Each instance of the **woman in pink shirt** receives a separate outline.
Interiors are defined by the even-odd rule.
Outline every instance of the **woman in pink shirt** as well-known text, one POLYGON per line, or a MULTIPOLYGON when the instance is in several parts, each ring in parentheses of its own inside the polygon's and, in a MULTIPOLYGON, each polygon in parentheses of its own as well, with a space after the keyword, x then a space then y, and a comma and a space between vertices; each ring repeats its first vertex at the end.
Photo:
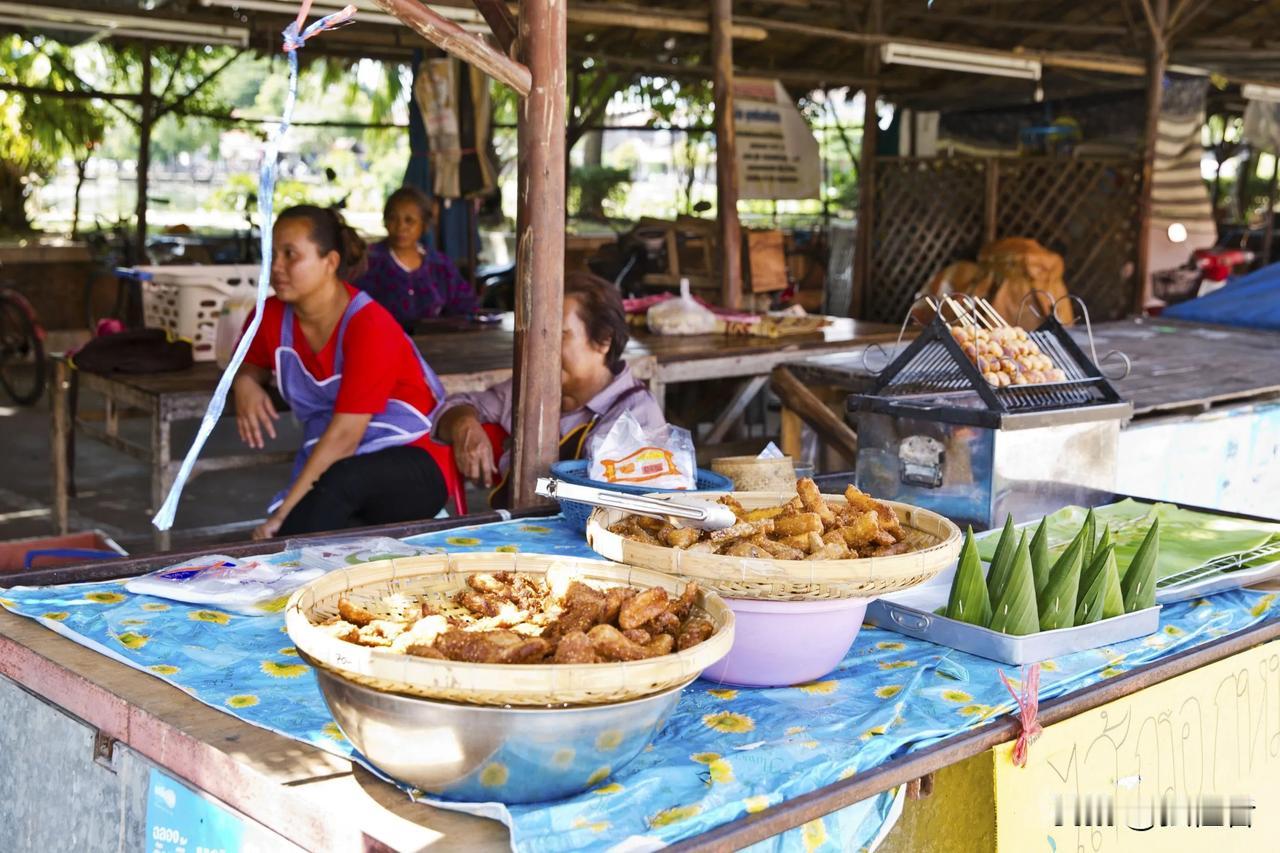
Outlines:
MULTIPOLYGON (((582 458, 591 434, 605 434, 623 412, 630 412, 646 430, 666 425, 662 410, 647 388, 634 377, 622 357, 629 335, 620 294, 614 285, 589 273, 577 272, 567 275, 565 286, 561 363, 560 459, 567 460, 582 458)), ((509 506, 507 475, 510 461, 509 438, 512 425, 512 383, 509 379, 480 393, 449 395, 437 420, 436 439, 452 445, 458 469, 465 477, 486 484, 498 483, 489 500, 494 508, 509 506)))

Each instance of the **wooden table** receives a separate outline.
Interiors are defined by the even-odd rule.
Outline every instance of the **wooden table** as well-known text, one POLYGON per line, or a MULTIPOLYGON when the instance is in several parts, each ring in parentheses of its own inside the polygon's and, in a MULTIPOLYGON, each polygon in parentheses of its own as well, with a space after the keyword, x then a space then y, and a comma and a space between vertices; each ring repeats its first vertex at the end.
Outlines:
POLYGON ((643 332, 635 334, 627 350, 627 357, 638 378, 646 381, 660 405, 665 405, 665 386, 682 382, 718 379, 739 379, 738 389, 726 404, 705 440, 706 444, 722 441, 730 427, 767 383, 771 372, 776 366, 793 360, 845 352, 873 343, 896 340, 897 326, 836 318, 818 333, 773 338, 715 335, 685 336, 659 336, 643 332))
MULTIPOLYGON (((28 783, 0 805, 0 825, 8 808, 22 811, 23 823, 42 832, 61 832, 86 822, 103 837, 120 837, 131 850, 146 846, 130 835, 127 815, 145 807, 146 769, 154 767, 234 810, 246 825, 246 838, 264 849, 351 850, 506 850, 508 833, 499 823, 411 803, 401 791, 344 759, 249 724, 203 704, 159 680, 72 642, 35 622, 0 610, 0 703, 14 696, 9 726, 30 726, 30 733, 8 758, 15 772, 29 773, 28 783), (57 751, 68 762, 61 766, 47 761, 44 753, 57 751), (62 746, 45 741, 54 730, 68 739, 62 746), (34 791, 51 790, 48 799, 36 803, 34 791)), ((948 737, 932 746, 890 759, 848 778, 672 846, 674 850, 737 850, 898 786, 916 781, 1015 739, 1020 729, 1013 715, 1001 715, 981 727, 948 737)), ((1280 637, 1280 620, 1274 619, 1157 661, 1041 704, 1038 719, 1046 727, 1280 637)), ((174 558, 154 557, 26 573, 22 584, 102 580, 146 573, 174 558)), ((454 520, 368 530, 399 537, 467 522, 454 520)), ((233 557, 277 549, 273 543, 248 543, 225 549, 233 557)), ((18 577, 0 575, 0 587, 20 581, 18 577)))
MULTIPOLYGON (((69 408, 69 366, 56 359, 51 389, 54 520, 59 532, 67 532, 69 520, 69 461, 65 441, 73 429, 151 465, 153 507, 162 504, 182 462, 173 458, 170 435, 173 422, 203 417, 221 372, 213 363, 200 363, 188 370, 164 374, 107 376, 80 372, 79 387, 102 395, 106 406, 103 426, 72 417, 69 408), (125 409, 137 410, 150 420, 149 446, 129 442, 119 434, 119 416, 125 409)), ((709 442, 719 441, 767 381, 769 373, 777 364, 805 356, 836 353, 867 342, 892 339, 895 330, 887 326, 839 319, 820 333, 771 339, 717 335, 674 337, 637 333, 627 346, 626 357, 636 377, 646 382, 662 405, 666 386, 674 383, 713 379, 743 380, 712 428, 709 442)), ((498 328, 441 323, 413 338, 449 393, 478 391, 511 377, 514 333, 498 328)), ((291 460, 289 453, 245 453, 200 458, 191 475, 291 460)), ((161 551, 170 547, 169 531, 155 531, 155 544, 161 551)))

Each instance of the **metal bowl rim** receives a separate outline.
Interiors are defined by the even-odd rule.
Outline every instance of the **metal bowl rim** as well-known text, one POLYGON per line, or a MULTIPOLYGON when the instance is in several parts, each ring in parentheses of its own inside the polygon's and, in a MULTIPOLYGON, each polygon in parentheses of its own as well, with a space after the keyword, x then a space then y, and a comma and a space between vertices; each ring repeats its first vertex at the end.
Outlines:
POLYGON ((617 702, 594 704, 520 706, 516 705, 487 705, 456 702, 404 694, 391 691, 381 691, 346 678, 341 673, 327 667, 317 665, 299 649, 300 656, 315 669, 318 677, 328 677, 349 689, 375 696, 381 699, 402 700, 417 706, 436 706, 451 710, 463 709, 496 714, 565 712, 587 712, 608 709, 625 708, 682 691, 701 676, 697 674, 683 683, 646 695, 617 702))

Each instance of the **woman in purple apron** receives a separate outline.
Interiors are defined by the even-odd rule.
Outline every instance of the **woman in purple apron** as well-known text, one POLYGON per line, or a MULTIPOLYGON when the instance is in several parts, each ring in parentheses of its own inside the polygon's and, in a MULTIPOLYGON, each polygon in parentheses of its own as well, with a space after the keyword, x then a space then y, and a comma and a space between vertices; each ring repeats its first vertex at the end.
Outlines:
POLYGON ((271 501, 268 518, 255 532, 255 539, 434 517, 443 506, 457 475, 449 450, 430 439, 433 422, 444 396, 440 382, 392 316, 366 294, 345 283, 363 257, 364 244, 333 210, 301 205, 282 212, 275 225, 271 277, 274 296, 266 301, 262 322, 233 385, 240 436, 250 447, 263 448, 265 435, 274 438, 277 414, 266 389, 271 380, 303 428, 304 442, 297 455, 290 484, 271 501))

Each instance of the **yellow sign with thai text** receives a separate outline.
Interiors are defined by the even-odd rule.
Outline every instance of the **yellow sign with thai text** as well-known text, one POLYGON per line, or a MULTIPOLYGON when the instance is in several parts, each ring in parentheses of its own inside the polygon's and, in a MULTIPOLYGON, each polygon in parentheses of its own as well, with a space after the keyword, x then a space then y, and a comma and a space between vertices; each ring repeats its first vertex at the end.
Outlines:
POLYGON ((1000 853, 1101 853, 1269 851, 1280 849, 1280 640, 1247 651, 1151 687, 1049 727, 1030 748, 1027 765, 1021 769, 1011 763, 1012 743, 995 749, 996 837, 1000 853))

